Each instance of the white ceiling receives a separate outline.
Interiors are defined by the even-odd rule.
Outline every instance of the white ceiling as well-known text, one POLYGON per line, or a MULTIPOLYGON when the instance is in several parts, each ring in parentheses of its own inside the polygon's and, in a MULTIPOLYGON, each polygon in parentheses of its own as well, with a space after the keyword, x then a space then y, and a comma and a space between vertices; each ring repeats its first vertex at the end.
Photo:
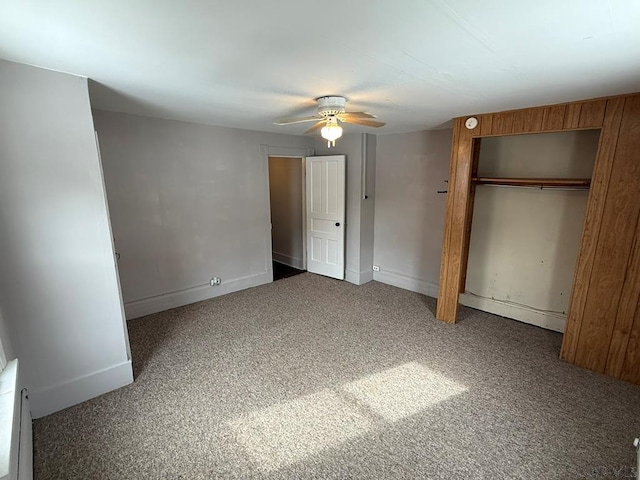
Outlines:
POLYGON ((274 118, 315 113, 315 97, 332 94, 347 96, 349 110, 366 110, 379 116, 388 126, 377 130, 348 125, 347 131, 403 132, 438 128, 455 116, 640 91, 640 1, 634 0, 274 0, 3 0, 0 6, 0 58, 87 76, 97 82, 91 86, 94 107, 145 115, 274 132, 301 133, 310 125, 273 126, 274 118))

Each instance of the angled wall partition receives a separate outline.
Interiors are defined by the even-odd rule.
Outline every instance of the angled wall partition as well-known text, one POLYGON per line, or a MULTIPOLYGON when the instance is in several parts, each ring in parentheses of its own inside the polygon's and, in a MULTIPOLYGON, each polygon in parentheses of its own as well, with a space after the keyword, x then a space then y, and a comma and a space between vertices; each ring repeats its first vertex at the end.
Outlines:
POLYGON ((0 60, 0 229, 0 301, 5 334, 10 339, 12 356, 19 358, 22 383, 28 390, 33 417, 37 418, 82 402, 132 382, 133 376, 127 331, 124 319, 105 190, 91 112, 87 78, 0 60))

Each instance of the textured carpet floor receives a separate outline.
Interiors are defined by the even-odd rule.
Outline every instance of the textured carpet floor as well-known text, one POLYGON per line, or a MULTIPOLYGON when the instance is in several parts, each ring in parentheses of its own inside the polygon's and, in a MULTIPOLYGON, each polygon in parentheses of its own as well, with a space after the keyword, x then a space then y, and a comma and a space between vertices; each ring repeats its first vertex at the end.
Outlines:
POLYGON ((132 385, 34 422, 35 479, 371 478, 472 479, 524 478, 529 479, 628 478, 634 471, 635 451, 630 443, 640 432, 640 388, 558 361, 562 335, 466 308, 458 325, 446 325, 433 319, 435 300, 375 282, 359 287, 306 273, 271 284, 131 321, 129 326, 136 381, 132 385))

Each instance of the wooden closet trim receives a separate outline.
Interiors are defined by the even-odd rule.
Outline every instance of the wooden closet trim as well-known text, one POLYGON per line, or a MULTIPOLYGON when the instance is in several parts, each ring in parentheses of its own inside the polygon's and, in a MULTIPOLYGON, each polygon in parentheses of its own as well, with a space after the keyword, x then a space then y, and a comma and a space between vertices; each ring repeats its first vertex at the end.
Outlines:
POLYGON ((591 275, 600 228, 610 181, 616 147, 625 99, 618 97, 608 101, 606 116, 601 133, 592 178, 591 188, 589 194, 585 219, 574 275, 573 289, 570 298, 569 309, 560 357, 569 362, 574 362, 578 340, 581 329, 581 324, 590 283, 591 275))
MULTIPOLYGON (((640 356, 640 321, 637 317, 640 286, 640 246, 635 239, 635 222, 618 242, 625 250, 632 242, 631 252, 620 252, 629 266, 639 267, 621 279, 616 277, 615 284, 604 287, 599 283, 611 267, 603 256, 612 240, 610 233, 600 242, 600 234, 603 223, 610 226, 613 202, 606 211, 607 201, 620 203, 619 194, 609 191, 613 170, 617 172, 614 181, 624 177, 623 171, 634 172, 632 165, 639 155, 630 146, 635 142, 623 142, 625 151, 617 151, 619 133, 622 125, 627 131, 636 131, 638 123, 622 115, 639 116, 640 93, 524 109, 459 117, 454 120, 454 127, 438 301, 436 315, 437 319, 455 324, 457 314, 459 294, 464 291, 475 188, 471 181, 477 168, 477 151, 481 138, 499 136, 597 129, 601 130, 575 273, 561 355, 564 360, 617 376, 633 377, 629 363, 640 356), (608 288, 613 303, 605 308, 588 295, 590 290, 602 292, 608 288), (471 131, 463 123, 472 116, 478 120, 478 125, 471 131), (595 259, 597 280, 591 285, 595 259), (602 319, 613 311, 612 319, 602 319)), ((627 208, 627 217, 636 214, 634 208, 627 208)), ((620 259, 612 263, 620 264, 620 259)))

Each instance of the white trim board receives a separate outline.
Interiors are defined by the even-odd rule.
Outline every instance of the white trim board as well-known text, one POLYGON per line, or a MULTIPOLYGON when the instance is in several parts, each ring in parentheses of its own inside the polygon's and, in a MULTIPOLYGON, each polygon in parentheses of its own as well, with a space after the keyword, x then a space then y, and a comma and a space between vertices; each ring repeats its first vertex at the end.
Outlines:
POLYGON ((133 373, 131 360, 127 361, 56 385, 37 390, 30 390, 29 394, 31 410, 33 418, 39 418, 83 402, 126 385, 133 382, 133 373))
POLYGON ((218 286, 202 285, 175 292, 171 292, 131 302, 125 303, 125 309, 127 320, 133 319, 174 308, 201 301, 237 291, 272 282, 272 273, 269 271, 259 273, 230 280, 223 279, 222 284, 218 286))
POLYGON ((483 311, 526 323, 557 332, 563 333, 566 326, 566 315, 549 312, 545 312, 528 307, 510 304, 499 300, 486 298, 463 293, 459 297, 460 304, 483 311))
POLYGON ((380 271, 378 272, 373 272, 373 279, 382 283, 383 283, 426 295, 430 297, 437 298, 438 296, 438 284, 433 283, 425 280, 389 271, 380 271))
POLYGON ((345 269, 345 281, 357 285, 362 285, 371 281, 374 279, 374 272, 371 270, 367 270, 359 272, 353 271, 354 270, 345 269))
POLYGON ((272 146, 265 144, 261 144, 259 148, 261 157, 262 179, 263 193, 265 201, 265 217, 267 220, 265 227, 266 236, 265 243, 265 267, 269 279, 267 283, 273 281, 273 277, 272 262, 273 258, 272 253, 271 215, 270 194, 269 163, 269 157, 272 156, 296 158, 300 158, 302 162, 303 204, 303 241, 305 246, 303 250, 303 268, 305 271, 307 267, 306 250, 306 210, 304 202, 306 201, 306 182, 304 177, 306 174, 306 156, 314 156, 314 148, 310 147, 294 147, 272 146))
MULTIPOLYGON (((462 293, 459 298, 460 304, 483 311, 557 332, 563 333, 566 325, 566 315, 542 311, 531 308, 506 303, 499 300, 484 298, 462 293)), ((380 282, 429 296, 438 299, 438 284, 394 272, 381 271, 373 273, 373 279, 380 282)))
POLYGON ((304 262, 302 258, 294 257, 284 254, 273 251, 272 254, 272 260, 281 263, 300 270, 304 270, 304 262))

